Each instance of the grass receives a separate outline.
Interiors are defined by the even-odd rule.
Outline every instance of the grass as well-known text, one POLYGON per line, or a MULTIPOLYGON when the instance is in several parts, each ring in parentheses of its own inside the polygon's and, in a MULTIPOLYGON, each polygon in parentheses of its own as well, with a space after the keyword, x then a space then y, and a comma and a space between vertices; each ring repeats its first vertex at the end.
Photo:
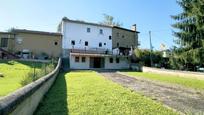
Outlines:
MULTIPOLYGON (((20 83, 24 76, 26 76, 26 74, 30 71, 31 71, 33 64, 32 62, 18 61, 14 61, 0 60, 0 74, 1 72, 4 76, 5 77, 0 77, 0 97, 3 96, 4 96, 12 92, 21 87, 22 87, 21 83, 20 83)), ((43 63, 37 63, 35 62, 36 71, 37 71, 41 68, 42 64, 43 63)))
POLYGON ((149 73, 147 72, 125 72, 126 74, 137 77, 141 77, 146 78, 157 81, 168 83, 176 84, 191 88, 202 90, 204 89, 204 80, 200 80, 193 78, 187 78, 176 76, 164 74, 149 73))
POLYGON ((58 77, 55 83, 46 95, 37 110, 35 115, 43 115, 47 114, 54 115, 66 115, 70 114, 76 115, 93 115, 97 114, 102 115, 110 114, 121 115, 147 115, 145 114, 152 115, 171 115, 178 114, 170 110, 163 106, 163 105, 143 96, 121 86, 111 81, 107 80, 99 75, 95 72, 89 71, 74 71, 76 72, 61 73, 58 77))

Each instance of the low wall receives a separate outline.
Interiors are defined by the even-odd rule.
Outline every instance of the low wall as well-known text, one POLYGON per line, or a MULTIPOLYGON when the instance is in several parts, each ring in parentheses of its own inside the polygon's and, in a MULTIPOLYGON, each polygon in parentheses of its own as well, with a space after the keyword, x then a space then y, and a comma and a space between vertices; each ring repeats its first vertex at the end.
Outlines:
POLYGON ((36 109, 39 103, 45 94, 49 89, 51 87, 57 76, 61 67, 61 59, 59 59, 58 62, 57 67, 52 72, 45 76, 19 89, 7 96, 3 97, 0 101, 0 115, 9 115, 7 114, 16 115, 32 115, 36 109))
POLYGON ((204 77, 204 73, 198 72, 194 72, 184 71, 174 70, 162 69, 156 68, 146 67, 142 67, 142 71, 145 72, 151 72, 161 74, 167 74, 179 76, 183 77, 181 76, 189 77, 187 76, 192 77, 194 77, 198 79, 202 79, 203 81, 204 77))

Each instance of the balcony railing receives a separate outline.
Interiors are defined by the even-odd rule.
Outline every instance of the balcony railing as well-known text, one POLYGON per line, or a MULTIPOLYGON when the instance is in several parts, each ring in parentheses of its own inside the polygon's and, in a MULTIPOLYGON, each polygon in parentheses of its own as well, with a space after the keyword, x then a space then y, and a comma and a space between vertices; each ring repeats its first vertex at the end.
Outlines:
POLYGON ((73 48, 69 51, 72 53, 79 53, 94 54, 99 54, 114 55, 129 56, 130 55, 130 51, 120 51, 119 49, 117 50, 115 49, 111 50, 99 48, 92 48, 86 49, 88 48, 80 49, 75 49, 73 48))

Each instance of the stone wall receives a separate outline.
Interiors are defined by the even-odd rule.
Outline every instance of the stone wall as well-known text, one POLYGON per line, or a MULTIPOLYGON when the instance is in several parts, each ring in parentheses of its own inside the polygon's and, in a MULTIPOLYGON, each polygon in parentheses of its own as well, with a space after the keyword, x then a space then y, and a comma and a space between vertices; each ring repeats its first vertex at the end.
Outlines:
POLYGON ((61 66, 61 59, 59 59, 58 62, 57 67, 52 72, 45 76, 41 78, 36 81, 29 84, 12 93, 7 96, 3 97, 0 101, 0 115, 9 115, 7 114, 16 115, 32 115, 33 113, 36 109, 39 103, 42 99, 43 97, 52 85, 54 82, 60 70, 61 66))

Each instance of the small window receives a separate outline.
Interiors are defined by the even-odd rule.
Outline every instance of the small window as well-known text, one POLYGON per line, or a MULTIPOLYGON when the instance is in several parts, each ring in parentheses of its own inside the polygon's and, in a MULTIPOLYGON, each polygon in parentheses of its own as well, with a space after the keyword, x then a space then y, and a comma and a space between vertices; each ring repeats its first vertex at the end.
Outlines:
POLYGON ((91 31, 91 29, 89 28, 87 28, 87 33, 90 33, 91 31))
POLYGON ((113 63, 113 58, 109 58, 109 62, 112 63, 113 63))
POLYGON ((75 57, 75 62, 79 62, 79 57, 75 57))
POLYGON ((120 62, 119 58, 116 58, 116 63, 120 63, 120 62))
POLYGON ((58 45, 58 42, 54 42, 54 45, 58 45))
POLYGON ((102 47, 102 43, 100 41, 99 46, 100 47, 102 47))
POLYGON ((1 46, 0 47, 7 47, 8 45, 8 38, 1 38, 1 45, 0 43, 1 46))
POLYGON ((103 44, 106 45, 106 43, 103 44))
POLYGON ((85 46, 88 46, 88 41, 85 41, 85 46))
POLYGON ((119 33, 117 33, 116 36, 119 37, 119 33))
POLYGON ((123 38, 126 36, 122 35, 122 39, 123 38))
POLYGON ((119 43, 117 43, 117 47, 119 47, 119 43))
POLYGON ((73 39, 71 42, 71 45, 75 45, 75 41, 73 39))
POLYGON ((101 33, 99 34, 103 34, 103 30, 101 28, 99 32, 101 33))
POLYGON ((86 62, 86 57, 82 57, 82 61, 83 63, 86 62))
POLYGON ((113 39, 112 38, 112 36, 109 36, 109 40, 113 39))

